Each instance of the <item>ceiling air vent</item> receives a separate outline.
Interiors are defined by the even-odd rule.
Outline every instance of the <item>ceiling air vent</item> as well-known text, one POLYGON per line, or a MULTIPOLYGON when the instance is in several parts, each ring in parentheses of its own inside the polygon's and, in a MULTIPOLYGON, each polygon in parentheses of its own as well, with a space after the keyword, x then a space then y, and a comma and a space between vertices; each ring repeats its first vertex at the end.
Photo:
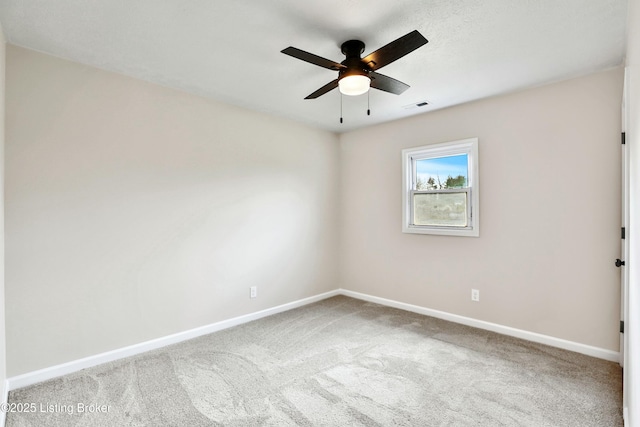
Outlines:
POLYGON ((424 101, 419 101, 414 103, 403 106, 402 108, 408 110, 426 106, 429 105, 428 101, 422 100, 424 101))

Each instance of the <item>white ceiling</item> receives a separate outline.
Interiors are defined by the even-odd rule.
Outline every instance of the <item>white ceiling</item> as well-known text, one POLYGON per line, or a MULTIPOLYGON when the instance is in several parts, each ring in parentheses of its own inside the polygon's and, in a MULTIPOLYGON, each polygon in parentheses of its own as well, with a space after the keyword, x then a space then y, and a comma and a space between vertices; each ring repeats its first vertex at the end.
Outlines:
POLYGON ((332 131, 341 132, 469 101, 585 74, 621 64, 624 58, 627 0, 268 0, 3 0, 0 4, 0 20, 9 43, 233 104, 286 117, 332 131), (374 90, 370 92, 371 117, 366 117, 367 95, 343 98, 344 124, 340 125, 340 93, 335 90, 315 100, 303 100, 305 96, 337 77, 337 73, 279 53, 283 49, 292 46, 338 62, 344 59, 339 46, 348 39, 360 39, 366 44, 365 55, 415 29, 429 40, 428 44, 384 68, 379 72, 409 84, 410 88, 400 96, 374 90), (430 106, 410 109, 404 107, 426 100, 430 106))

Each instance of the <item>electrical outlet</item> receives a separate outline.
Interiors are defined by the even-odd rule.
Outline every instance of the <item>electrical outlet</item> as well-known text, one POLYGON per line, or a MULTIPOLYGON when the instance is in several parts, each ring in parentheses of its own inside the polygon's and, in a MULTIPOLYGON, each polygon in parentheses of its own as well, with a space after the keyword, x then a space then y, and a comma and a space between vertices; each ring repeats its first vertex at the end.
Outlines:
POLYGON ((254 286, 250 287, 250 298, 256 298, 257 296, 257 286, 254 286))
POLYGON ((480 298, 480 294, 479 290, 475 289, 472 289, 471 292, 471 300, 474 301, 479 302, 480 298))

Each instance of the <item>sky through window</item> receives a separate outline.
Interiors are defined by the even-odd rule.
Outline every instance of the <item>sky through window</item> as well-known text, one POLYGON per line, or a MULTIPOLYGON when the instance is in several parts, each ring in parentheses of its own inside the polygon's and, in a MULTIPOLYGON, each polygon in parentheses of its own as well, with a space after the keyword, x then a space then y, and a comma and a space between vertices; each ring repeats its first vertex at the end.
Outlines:
POLYGON ((449 156, 445 157, 424 159, 416 161, 416 172, 419 179, 426 181, 432 177, 436 182, 439 178, 442 182, 446 181, 449 176, 455 178, 461 175, 464 177, 466 182, 468 183, 468 161, 466 153, 461 155, 449 156))

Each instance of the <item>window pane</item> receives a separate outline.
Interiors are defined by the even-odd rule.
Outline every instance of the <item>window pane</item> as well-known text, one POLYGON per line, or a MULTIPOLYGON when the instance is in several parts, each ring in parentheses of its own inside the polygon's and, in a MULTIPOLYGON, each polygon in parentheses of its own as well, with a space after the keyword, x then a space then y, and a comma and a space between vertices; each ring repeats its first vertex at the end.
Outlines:
POLYGON ((467 154, 416 160, 416 177, 415 190, 432 190, 458 188, 463 188, 468 187, 468 161, 467 154))
POLYGON ((467 192, 461 192, 459 193, 440 193, 414 194, 414 225, 440 226, 461 227, 467 227, 467 192))

